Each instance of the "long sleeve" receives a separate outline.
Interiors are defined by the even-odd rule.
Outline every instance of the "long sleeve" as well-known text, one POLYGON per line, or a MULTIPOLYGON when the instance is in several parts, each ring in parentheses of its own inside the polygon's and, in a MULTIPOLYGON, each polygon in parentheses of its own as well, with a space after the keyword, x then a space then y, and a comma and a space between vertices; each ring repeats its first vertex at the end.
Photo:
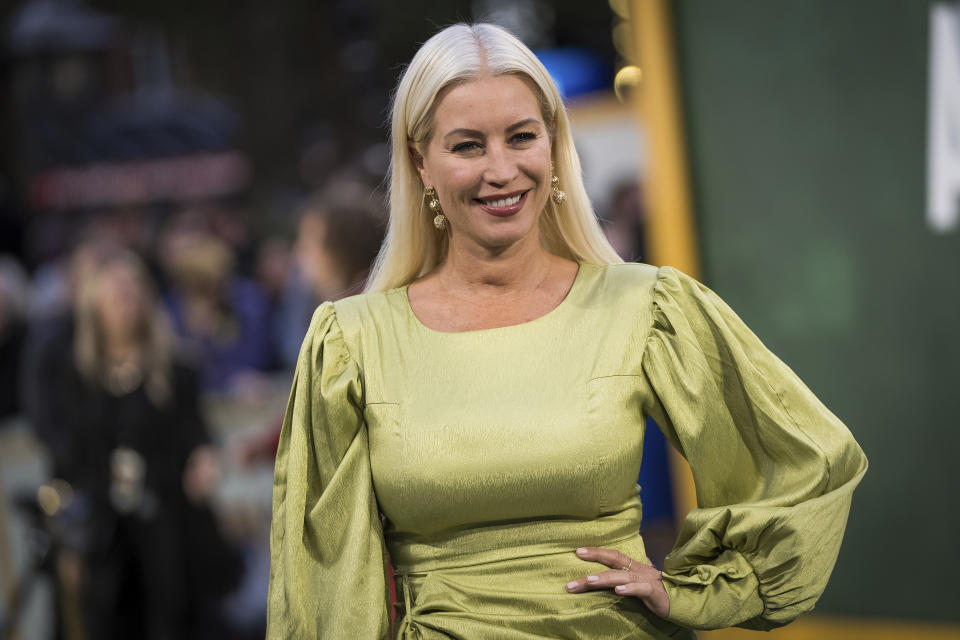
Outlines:
POLYGON ((788 366, 771 353, 715 293, 677 270, 662 267, 654 289, 654 319, 644 350, 642 369, 652 391, 644 408, 688 461, 694 476, 698 505, 684 519, 676 546, 664 562, 663 580, 670 599, 669 619, 684 626, 704 629, 737 626, 767 630, 787 623, 812 608, 823 591, 837 557, 853 491, 866 471, 866 459, 850 432, 812 393, 788 366))
POLYGON ((267 639, 312 638, 334 639, 385 638, 389 633, 387 578, 382 529, 372 483, 367 432, 363 417, 362 378, 357 364, 348 351, 331 302, 318 307, 301 350, 278 449, 274 481, 267 639))

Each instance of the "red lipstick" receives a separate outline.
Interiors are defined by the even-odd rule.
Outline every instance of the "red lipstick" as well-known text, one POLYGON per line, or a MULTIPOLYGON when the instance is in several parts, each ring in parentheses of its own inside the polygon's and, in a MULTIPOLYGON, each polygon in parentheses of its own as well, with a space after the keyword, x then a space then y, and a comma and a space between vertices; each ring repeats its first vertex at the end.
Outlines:
MULTIPOLYGON (((522 209, 525 203, 529 190, 522 193, 518 201, 509 205, 497 207, 487 203, 483 200, 477 200, 481 209, 490 214, 499 217, 508 217, 514 215, 522 209)), ((486 201, 507 199, 517 194, 511 194, 492 198, 487 198, 486 201)))

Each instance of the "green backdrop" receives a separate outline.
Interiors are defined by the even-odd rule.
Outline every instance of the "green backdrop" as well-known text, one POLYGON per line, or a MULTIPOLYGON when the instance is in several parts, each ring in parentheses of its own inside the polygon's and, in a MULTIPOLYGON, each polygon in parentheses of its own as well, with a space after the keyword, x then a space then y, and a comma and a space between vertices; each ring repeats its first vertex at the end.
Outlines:
POLYGON ((960 620, 960 502, 957 498, 960 472, 960 231, 938 236, 927 227, 924 214, 929 2, 918 0, 682 0, 673 5, 689 140, 693 186, 704 265, 704 278, 849 426, 866 450, 872 466, 855 498, 848 531, 834 576, 817 610, 832 614, 960 620))

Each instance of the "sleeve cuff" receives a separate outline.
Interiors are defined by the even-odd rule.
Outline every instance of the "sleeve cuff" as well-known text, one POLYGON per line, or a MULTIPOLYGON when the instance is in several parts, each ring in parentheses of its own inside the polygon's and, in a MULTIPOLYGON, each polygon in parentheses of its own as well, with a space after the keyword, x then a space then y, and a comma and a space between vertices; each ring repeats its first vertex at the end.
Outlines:
POLYGON ((724 575, 716 575, 713 580, 705 584, 695 578, 679 575, 672 575, 664 572, 661 577, 670 602, 668 620, 686 628, 708 630, 735 626, 759 616, 764 612, 764 605, 759 593, 759 580, 753 572, 733 580, 724 575))

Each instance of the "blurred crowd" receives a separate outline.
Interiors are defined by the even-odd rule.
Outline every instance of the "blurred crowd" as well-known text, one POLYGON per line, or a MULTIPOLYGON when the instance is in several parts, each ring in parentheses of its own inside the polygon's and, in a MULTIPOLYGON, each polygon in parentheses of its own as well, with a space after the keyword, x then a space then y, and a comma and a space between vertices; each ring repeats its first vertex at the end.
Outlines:
MULTIPOLYGON (((392 24, 389 5, 361 2, 297 7, 215 8, 203 17, 151 3, 137 8, 78 0, 19 0, 1 9, 0 130, 12 134, 0 154, 0 640, 56 637, 64 640, 128 638, 263 638, 265 622, 272 471, 282 417, 300 345, 317 304, 360 292, 385 230, 385 195, 379 185, 389 160, 381 124, 396 66, 433 23, 392 24), (379 20, 392 25, 371 39, 379 20)), ((611 242, 625 259, 642 259, 642 209, 636 181, 631 179, 609 190, 602 212, 611 242)), ((607 88, 608 70, 583 48, 590 65, 571 64, 571 52, 546 59, 573 95, 607 88)), ((658 534, 654 494, 647 488, 645 525, 653 556, 673 539, 668 504, 658 534)), ((577 35, 609 48, 608 15, 576 8, 577 35)), ((550 19, 513 24, 529 41, 550 45, 550 19)), ((516 0, 479 3, 485 16, 498 4, 521 18, 516 0)))
MULTIPOLYGON (((36 525, 51 536, 52 546, 32 569, 47 569, 54 584, 57 638, 226 638, 263 637, 266 571, 253 565, 265 555, 266 533, 268 515, 251 524, 249 514, 231 512, 215 500, 226 471, 260 463, 271 468, 284 404, 271 389, 286 388, 312 313, 320 302, 360 292, 384 234, 383 198, 371 184, 345 175, 302 201, 286 234, 282 224, 272 225, 273 234, 256 238, 241 208, 229 201, 198 202, 169 207, 164 212, 125 208, 90 211, 77 218, 67 250, 27 269, 12 256, 0 254, 0 426, 20 415, 47 456, 49 479, 34 499, 36 525), (211 406, 230 406, 241 412, 259 404, 260 413, 240 434, 223 424, 210 428, 211 406)), ((15 630, 16 602, 3 608, 6 633, 15 630)))
MULTIPOLYGON (((46 456, 48 482, 20 508, 33 508, 35 525, 51 536, 50 548, 20 573, 46 570, 53 584, 57 638, 82 638, 260 638, 264 632, 269 495, 261 495, 259 512, 222 499, 224 478, 255 465, 271 472, 286 394, 303 337, 317 304, 360 292, 384 235, 384 195, 366 179, 343 174, 300 202, 287 223, 271 224, 271 234, 254 235, 242 209, 230 200, 189 203, 156 211, 126 208, 91 211, 79 216, 66 249, 27 269, 12 256, 0 254, 0 425, 10 425, 10 416, 21 416, 46 456)), ((644 217, 636 182, 618 185, 604 219, 609 239, 626 259, 640 258, 644 217)), ((653 552, 673 539, 670 510, 647 519, 653 552)), ((16 602, 4 608, 8 628, 15 629, 16 602)))

